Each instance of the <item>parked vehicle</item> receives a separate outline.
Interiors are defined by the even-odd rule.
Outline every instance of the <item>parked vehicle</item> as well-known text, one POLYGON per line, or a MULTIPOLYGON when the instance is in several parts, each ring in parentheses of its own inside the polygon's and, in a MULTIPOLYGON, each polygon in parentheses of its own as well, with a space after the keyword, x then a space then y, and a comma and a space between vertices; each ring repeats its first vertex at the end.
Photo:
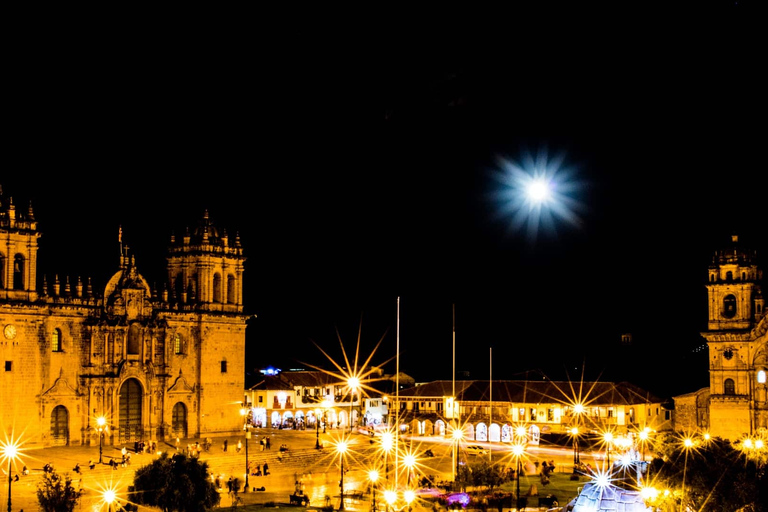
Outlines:
POLYGON ((487 448, 483 447, 479 445, 467 445, 466 450, 467 454, 472 455, 488 455, 491 451, 487 448))

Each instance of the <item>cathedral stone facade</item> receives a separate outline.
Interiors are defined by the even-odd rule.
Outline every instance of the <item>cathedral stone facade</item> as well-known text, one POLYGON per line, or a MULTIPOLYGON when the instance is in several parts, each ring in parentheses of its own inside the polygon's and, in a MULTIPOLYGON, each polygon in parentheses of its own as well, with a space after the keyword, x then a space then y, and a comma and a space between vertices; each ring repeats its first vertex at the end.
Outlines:
POLYGON ((39 230, 31 205, 26 212, 17 211, 11 198, 0 195, 0 351, 4 366, 0 380, 0 435, 20 440, 26 447, 60 445, 118 444, 224 434, 242 429, 240 410, 244 392, 245 331, 248 317, 243 310, 243 275, 245 258, 238 235, 233 240, 214 226, 206 211, 201 222, 182 237, 171 237, 166 260, 168 284, 159 291, 151 288, 119 236, 120 256, 115 273, 100 290, 90 280, 46 279, 37 269, 39 230), (99 431, 96 418, 106 417, 106 427, 99 431))
POLYGON ((734 236, 729 247, 716 252, 709 268, 707 285, 708 299, 708 330, 702 333, 708 344, 710 376, 708 426, 710 434, 735 441, 744 437, 766 432, 768 428, 768 385, 766 381, 768 370, 768 317, 765 311, 765 301, 761 291, 762 271, 758 264, 756 252, 740 245, 738 237, 734 236))

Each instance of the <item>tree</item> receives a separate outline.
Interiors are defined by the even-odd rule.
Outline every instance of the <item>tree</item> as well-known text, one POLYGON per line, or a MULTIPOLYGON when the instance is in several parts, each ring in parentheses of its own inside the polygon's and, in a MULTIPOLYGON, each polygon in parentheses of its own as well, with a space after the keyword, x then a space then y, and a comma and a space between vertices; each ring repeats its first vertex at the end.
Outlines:
POLYGON ((82 491, 75 489, 72 485, 72 478, 66 473, 63 477, 54 471, 44 473, 42 481, 38 483, 37 490, 37 496, 39 505, 44 512, 72 512, 80 499, 82 491))
POLYGON ((659 447, 659 457, 653 460, 649 468, 650 483, 657 489, 665 488, 674 490, 675 500, 679 503, 681 499, 686 507, 699 511, 735 511, 749 505, 761 511, 759 489, 768 486, 765 468, 758 460, 748 457, 746 453, 722 438, 713 438, 709 440, 697 439, 687 446, 679 438, 671 437, 659 447))
POLYGON ((160 458, 137 470, 134 481, 134 491, 130 498, 133 502, 159 508, 165 512, 202 512, 210 510, 219 505, 220 497, 215 485, 211 479, 207 462, 202 462, 196 458, 188 457, 182 453, 176 453, 170 458, 167 453, 163 453, 160 458))

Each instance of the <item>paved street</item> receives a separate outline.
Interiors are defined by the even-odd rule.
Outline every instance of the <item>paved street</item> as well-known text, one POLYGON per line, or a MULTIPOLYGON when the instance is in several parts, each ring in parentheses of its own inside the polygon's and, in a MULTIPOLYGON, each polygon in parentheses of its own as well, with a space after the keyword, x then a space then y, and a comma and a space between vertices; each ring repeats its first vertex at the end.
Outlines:
MULTIPOLYGON (((244 505, 269 503, 286 504, 298 481, 310 499, 310 507, 321 507, 328 502, 338 509, 340 470, 337 457, 333 448, 334 439, 350 433, 332 429, 316 437, 316 432, 269 429, 254 429, 248 445, 248 459, 252 464, 268 462, 270 472, 269 476, 249 476, 249 491, 239 495, 244 505), (262 449, 259 440, 266 437, 270 438, 271 450, 262 449), (318 439, 326 447, 321 450, 314 449, 318 439), (279 449, 282 444, 288 445, 288 451, 282 454, 279 449), (265 491, 252 491, 261 488, 265 491)), ((136 469, 150 462, 153 454, 133 454, 130 466, 112 469, 107 463, 112 456, 120 460, 122 446, 104 446, 104 464, 88 469, 88 460, 98 461, 98 447, 58 447, 23 451, 22 463, 27 465, 31 473, 12 484, 12 511, 38 511, 35 491, 46 463, 51 463, 58 473, 69 473, 77 486, 82 486, 85 492, 77 510, 90 511, 101 502, 101 490, 111 486, 116 487, 123 497, 132 483, 136 469), (77 462, 82 468, 80 476, 72 471, 77 462)), ((371 465, 376 447, 366 434, 356 433, 349 438, 352 444, 345 460, 345 493, 362 493, 364 499, 345 499, 345 508, 349 511, 370 509, 366 470, 371 465)), ((214 438, 211 451, 202 453, 200 458, 208 463, 211 472, 225 482, 232 474, 244 481, 245 467, 245 444, 239 452, 236 448, 238 440, 244 443, 244 436, 227 438, 228 450, 224 453, 222 445, 225 438, 214 438)), ((418 454, 430 447, 436 456, 422 460, 421 473, 434 475, 437 480, 450 479, 452 465, 451 446, 441 439, 417 437, 406 441, 418 454)), ((532 455, 541 460, 553 459, 560 465, 566 466, 572 462, 571 452, 562 448, 531 448, 532 455)), ((229 508, 233 501, 226 491, 222 490, 221 506, 229 508)), ((158 450, 176 451, 175 444, 162 444, 158 450)), ((182 451, 188 445, 202 439, 181 440, 180 447, 182 451)), ((504 460, 504 451, 494 451, 494 460, 504 460)), ((7 473, 6 482, 1 488, 7 498, 7 473)), ((157 512, 153 508, 141 507, 140 510, 157 512)))

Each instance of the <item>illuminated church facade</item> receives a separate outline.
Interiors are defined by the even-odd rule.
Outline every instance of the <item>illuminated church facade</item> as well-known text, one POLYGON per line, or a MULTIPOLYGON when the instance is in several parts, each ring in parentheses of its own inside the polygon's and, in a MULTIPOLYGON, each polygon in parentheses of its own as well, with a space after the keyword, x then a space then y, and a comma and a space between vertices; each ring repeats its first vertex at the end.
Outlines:
POLYGON ((759 265, 756 251, 743 247, 737 236, 733 236, 728 247, 716 251, 708 270, 707 287, 708 321, 707 330, 701 334, 707 341, 710 380, 709 387, 675 398, 675 430, 706 430, 712 435, 735 441, 754 436, 768 437, 768 322, 761 286, 763 271, 759 265))
POLYGON ((758 264, 756 251, 747 249, 740 244, 738 237, 733 236, 729 247, 716 252, 708 271, 707 289, 708 303, 708 329, 702 334, 707 341, 709 350, 710 383, 709 392, 709 431, 713 435, 733 440, 766 431, 768 427, 768 336, 768 318, 765 311, 765 300, 761 291, 762 271, 758 264))
POLYGON ((214 435, 238 430, 243 426, 239 412, 243 399, 246 316, 243 309, 243 277, 245 257, 238 235, 233 240, 215 227, 206 211, 198 226, 180 237, 171 236, 166 258, 167 284, 160 292, 151 288, 119 236, 120 256, 116 271, 103 288, 95 289, 90 281, 50 279, 37 272, 39 228, 31 206, 26 212, 17 211, 12 199, 0 196, 0 351, 4 366, 0 379, 0 427, 7 437, 14 436, 29 446, 99 444, 101 438, 104 445, 214 435), (96 418, 106 417, 106 427, 99 431, 96 418))

